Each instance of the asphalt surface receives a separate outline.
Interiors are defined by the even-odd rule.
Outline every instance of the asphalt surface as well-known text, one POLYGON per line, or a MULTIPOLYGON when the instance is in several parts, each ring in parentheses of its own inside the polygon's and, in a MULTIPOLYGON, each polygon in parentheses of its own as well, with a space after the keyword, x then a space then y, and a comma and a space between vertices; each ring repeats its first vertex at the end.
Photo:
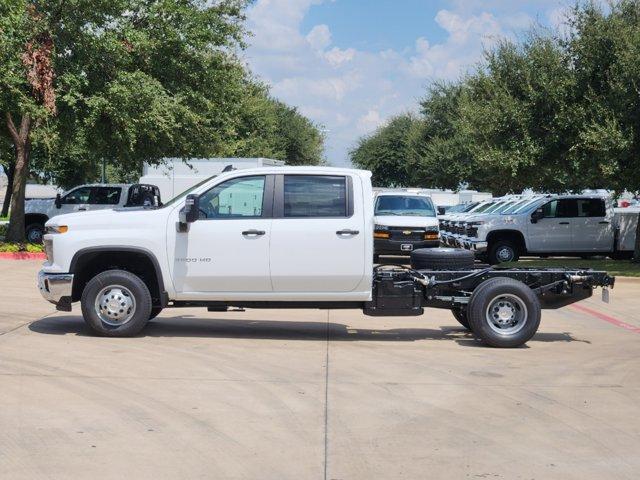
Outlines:
POLYGON ((165 310, 138 338, 114 339, 90 337, 75 306, 72 314, 56 312, 38 293, 34 281, 40 262, 0 260, 0 477, 10 479, 122 479, 208 478, 215 479, 456 479, 479 478, 534 479, 638 479, 640 463, 640 281, 618 281, 609 306, 595 298, 558 311, 544 311, 540 332, 523 348, 504 350, 486 348, 474 340, 447 311, 430 310, 421 318, 370 318, 356 311, 268 310, 208 314, 204 309, 165 310))

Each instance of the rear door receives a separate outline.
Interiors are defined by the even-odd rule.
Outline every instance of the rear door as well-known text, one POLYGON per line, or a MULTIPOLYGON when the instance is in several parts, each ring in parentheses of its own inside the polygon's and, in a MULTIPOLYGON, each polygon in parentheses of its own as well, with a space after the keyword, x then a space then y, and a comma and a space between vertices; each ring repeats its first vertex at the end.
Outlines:
POLYGON ((572 221, 574 221, 577 214, 577 199, 555 199, 541 206, 544 214, 544 218, 539 219, 537 223, 529 223, 527 231, 528 250, 532 252, 569 252, 574 251, 572 228, 572 221))
POLYGON ((364 217, 362 200, 354 202, 354 198, 362 199, 362 188, 359 177, 347 175, 328 175, 289 174, 276 176, 274 208, 274 218, 272 224, 270 259, 272 285, 274 292, 293 292, 308 293, 314 296, 330 293, 344 293, 354 291, 371 272, 366 272, 364 217))
POLYGON ((578 207, 577 218, 573 219, 573 242, 576 252, 609 252, 613 250, 614 238, 614 231, 612 215, 608 214, 604 198, 583 198, 577 200, 578 207))

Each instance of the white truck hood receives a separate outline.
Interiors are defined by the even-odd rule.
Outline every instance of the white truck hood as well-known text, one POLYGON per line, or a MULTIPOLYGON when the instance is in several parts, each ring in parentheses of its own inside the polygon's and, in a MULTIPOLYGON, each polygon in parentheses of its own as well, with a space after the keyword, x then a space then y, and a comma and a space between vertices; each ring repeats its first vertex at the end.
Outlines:
POLYGON ((395 226, 410 227, 423 227, 438 226, 438 218, 434 217, 406 216, 392 215, 374 216, 375 224, 393 227, 395 226))

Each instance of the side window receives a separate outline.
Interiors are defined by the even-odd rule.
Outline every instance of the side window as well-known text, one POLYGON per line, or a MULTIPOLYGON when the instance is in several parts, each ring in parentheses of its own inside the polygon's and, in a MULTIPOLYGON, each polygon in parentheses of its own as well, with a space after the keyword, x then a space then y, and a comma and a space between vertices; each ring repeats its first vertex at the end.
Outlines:
POLYGON ((553 200, 553 201, 546 203, 542 208, 544 216, 544 218, 555 218, 557 212, 558 200, 553 200))
POLYGON ((578 216, 577 213, 577 206, 578 208, 577 200, 573 199, 560 199, 549 202, 542 207, 544 215, 544 218, 569 218, 578 216))
POLYGON ((82 187, 74 190, 70 192, 62 198, 61 203, 66 204, 88 204, 91 193, 91 187, 82 187))
POLYGON ((200 218, 215 219, 252 218, 260 218, 263 213, 263 202, 265 186, 265 176, 251 176, 231 179, 216 186, 202 195, 199 200, 200 218))
POLYGON ((91 194, 89 200, 89 204, 100 205, 117 205, 120 199, 121 189, 120 187, 91 187, 91 194))
POLYGON ((605 203, 603 199, 578 199, 578 217, 606 217, 606 208, 605 203))
POLYGON ((299 217, 303 218, 324 217, 347 217, 347 197, 346 176, 294 175, 284 175, 284 217, 299 217))

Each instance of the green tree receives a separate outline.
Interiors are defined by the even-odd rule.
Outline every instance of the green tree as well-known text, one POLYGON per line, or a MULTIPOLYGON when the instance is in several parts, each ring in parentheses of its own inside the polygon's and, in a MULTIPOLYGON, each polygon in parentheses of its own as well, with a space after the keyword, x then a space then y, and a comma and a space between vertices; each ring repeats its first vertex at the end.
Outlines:
POLYGON ((413 114, 404 114, 392 118, 386 125, 380 127, 371 135, 361 138, 356 146, 350 153, 352 163, 360 168, 372 171, 372 180, 374 185, 382 187, 393 187, 410 186, 412 182, 414 169, 417 159, 416 153, 414 149, 415 141, 413 140, 419 127, 419 121, 413 114))
POLYGON ((6 238, 16 241, 24 239, 24 189, 29 170, 32 144, 58 153, 58 169, 106 158, 128 169, 137 169, 142 161, 156 162, 165 156, 205 156, 225 153, 233 149, 233 131, 247 74, 233 52, 242 45, 244 0, 220 0, 214 3, 203 0, 50 0, 46 2, 22 0, 0 0, 0 107, 16 153, 10 224, 6 238))

